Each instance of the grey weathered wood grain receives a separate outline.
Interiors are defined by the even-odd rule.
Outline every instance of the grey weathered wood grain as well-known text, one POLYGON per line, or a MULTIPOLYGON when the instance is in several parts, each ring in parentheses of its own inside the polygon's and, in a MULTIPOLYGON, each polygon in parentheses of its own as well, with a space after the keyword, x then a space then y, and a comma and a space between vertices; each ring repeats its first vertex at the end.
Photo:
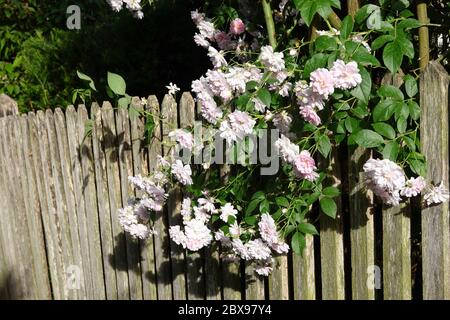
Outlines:
MULTIPOLYGON (((120 172, 121 194, 122 206, 126 206, 130 198, 134 196, 133 189, 127 178, 133 175, 133 165, 131 139, 130 122, 127 109, 120 108, 116 113, 116 124, 118 141, 119 163, 120 172)), ((129 234, 125 234, 128 269, 128 273, 130 290, 130 298, 133 300, 142 300, 143 296, 141 274, 139 243, 138 239, 133 239, 129 234)), ((135 117, 132 121, 136 121, 135 117)))
POLYGON ((116 264, 114 257, 114 241, 112 229, 112 224, 110 210, 108 182, 106 163, 106 156, 103 147, 104 136, 103 132, 101 110, 97 104, 92 104, 91 111, 91 115, 93 122, 92 133, 93 155, 93 162, 95 170, 95 176, 97 196, 98 211, 100 227, 104 270, 105 276, 106 296, 108 300, 118 299, 118 291, 116 274, 115 270, 116 264))
MULTIPOLYGON (((164 211, 156 213, 155 218, 155 223, 154 228, 157 233, 154 237, 155 263, 156 275, 157 291, 159 300, 172 300, 172 287, 171 280, 172 276, 170 270, 170 252, 168 252, 169 244, 167 221, 164 211)), ((157 169, 158 162, 158 156, 162 156, 162 133, 161 122, 159 119, 161 115, 159 103, 155 96, 150 96, 148 99, 149 108, 154 117, 155 122, 154 133, 149 145, 149 167, 151 172, 157 169)), ((150 275, 153 279, 155 276, 150 275)))
POLYGON ((374 223, 373 192, 364 189, 363 165, 370 157, 370 152, 360 147, 349 150, 349 161, 348 165, 349 181, 349 203, 350 225, 350 233, 351 245, 351 254, 352 276, 352 297, 356 300, 373 300, 375 297, 375 286, 368 285, 368 275, 371 267, 375 264, 374 260, 375 258, 374 251, 375 247, 374 236, 374 223))
MULTIPOLYGON (((204 267, 204 256, 202 251, 188 254, 186 255, 187 267, 187 286, 188 284, 187 292, 189 300, 205 299, 205 283, 203 265, 204 267)), ((195 103, 190 93, 184 92, 181 97, 179 106, 180 120, 180 128, 184 128, 188 130, 193 130, 195 122, 195 103)))
POLYGON ((64 298, 64 278, 60 271, 63 267, 61 250, 58 249, 59 243, 56 231, 56 226, 53 222, 56 214, 56 209, 54 205, 53 198, 54 190, 50 180, 51 173, 51 169, 49 157, 47 131, 45 124, 45 115, 42 111, 38 111, 36 115, 32 113, 28 115, 28 120, 30 132, 31 151, 33 155, 33 165, 36 176, 37 195, 39 199, 43 224, 46 247, 47 258, 50 276, 53 298, 59 300, 64 298))
MULTIPOLYGON (((75 210, 75 216, 77 219, 78 230, 79 234, 78 241, 82 258, 81 269, 85 284, 85 297, 88 299, 93 299, 93 278, 94 275, 91 269, 89 243, 89 239, 87 227, 88 223, 86 217, 84 198, 82 193, 83 185, 81 166, 81 158, 79 152, 77 118, 76 111, 73 106, 68 106, 65 115, 65 123, 62 112, 57 110, 56 114, 57 127, 60 134, 60 141, 64 136, 64 132, 63 127, 66 126, 67 136, 67 148, 62 140, 60 143, 60 151, 64 151, 65 159, 61 158, 65 164, 65 169, 71 173, 70 177, 72 178, 72 182, 65 181, 66 185, 73 190, 73 195, 69 197, 73 203, 75 210)), ((64 176, 66 181, 70 176, 64 176)), ((72 229, 74 227, 71 223, 72 229)))
POLYGON ((254 263, 250 262, 245 262, 245 285, 246 291, 245 296, 246 300, 265 300, 265 277, 257 275, 254 270, 254 263))
POLYGON ((24 162, 21 167, 22 171, 21 174, 23 178, 24 196, 28 206, 25 216, 30 237, 30 244, 34 263, 33 265, 36 284, 34 297, 38 299, 51 299, 51 289, 49 275, 42 222, 40 203, 37 195, 36 178, 34 170, 33 161, 32 157, 35 156, 32 151, 28 122, 26 116, 22 116, 19 121, 20 125, 22 139, 22 149, 24 162))
MULTIPOLYGON (((427 174, 426 179, 437 185, 442 182, 448 189, 449 185, 449 123, 448 98, 449 76, 443 67, 437 62, 431 61, 420 76, 421 133, 421 141, 422 151, 427 161, 427 174)), ((422 249, 423 299, 450 299, 450 230, 449 217, 450 211, 448 202, 441 204, 422 208, 422 249)))
MULTIPOLYGON (((409 203, 400 205, 402 206, 392 207, 384 206, 382 213, 383 217, 382 221, 383 227, 383 292, 385 300, 407 300, 411 299, 411 254, 410 231, 410 210, 409 203)), ((401 70, 396 74, 387 73, 382 80, 382 84, 391 84, 399 88, 403 83, 403 73, 401 70)))
POLYGON ((288 259, 285 255, 283 256, 278 256, 274 258, 273 266, 273 270, 269 276, 268 280, 269 286, 269 298, 273 300, 285 300, 289 299, 289 287, 287 284, 289 283, 288 266, 288 259))
POLYGON ((49 156, 52 174, 49 182, 54 186, 54 196, 52 200, 56 209, 56 213, 53 217, 57 230, 56 234, 59 242, 58 249, 62 251, 63 264, 63 268, 58 271, 63 274, 63 284, 66 299, 77 299, 80 293, 76 286, 72 286, 72 278, 71 278, 73 267, 77 267, 78 260, 75 256, 71 237, 69 216, 68 211, 68 207, 63 182, 63 174, 57 139, 54 114, 51 110, 47 110, 45 114, 45 123, 47 130, 49 156))
MULTIPOLYGON (((88 252, 86 244, 82 247, 79 231, 83 231, 79 229, 79 215, 82 220, 82 212, 78 212, 75 198, 73 181, 71 161, 69 150, 66 123, 64 114, 60 108, 57 108, 54 113, 55 128, 56 128, 57 147, 59 152, 59 158, 61 169, 62 184, 63 192, 63 200, 65 204, 68 218, 68 224, 72 246, 73 262, 73 266, 77 268, 72 271, 79 270, 80 273, 73 275, 80 278, 73 280, 77 281, 77 299, 89 299, 88 292, 92 292, 89 274, 85 275, 86 271, 90 273, 88 267, 87 252, 88 252)), ((82 227, 84 221, 80 221, 82 227)))
POLYGON ((118 211, 122 206, 120 186, 119 161, 119 140, 122 138, 117 135, 113 109, 110 103, 104 102, 101 110, 103 130, 103 146, 105 154, 106 169, 109 195, 109 202, 111 221, 114 243, 114 254, 112 258, 114 259, 117 282, 118 298, 128 300, 130 297, 127 255, 126 248, 126 241, 125 234, 118 220, 118 211))
MULTIPOLYGON (((102 258, 101 235, 99 219, 97 196, 95 182, 94 159, 92 137, 93 132, 87 135, 86 128, 88 117, 88 113, 84 105, 79 105, 76 116, 74 115, 73 121, 76 121, 76 140, 74 153, 79 158, 81 169, 80 175, 81 183, 76 190, 81 187, 77 192, 81 192, 80 197, 80 206, 83 201, 85 205, 85 212, 87 224, 86 229, 89 247, 89 256, 92 285, 92 298, 96 300, 101 300, 106 298, 105 276, 108 272, 106 266, 104 274, 104 262, 102 258)), ((72 115, 67 120, 72 122, 72 115)))
MULTIPOLYGON (((146 241, 140 241, 141 261, 141 274, 143 290, 143 298, 147 300, 157 300, 157 291, 154 246, 154 236, 150 236, 146 241)), ((145 141, 144 132, 145 134, 145 115, 141 116, 131 121, 131 143, 133 158, 133 171, 134 175, 140 174, 144 176, 148 175, 149 169, 148 156, 149 156, 147 147, 144 145, 145 141)), ((133 107, 141 114, 144 110, 144 109, 138 98, 134 98, 132 102, 133 107)), ((140 197, 144 194, 142 191, 136 190, 136 196, 140 197)), ((148 112, 148 108, 146 108, 144 112, 148 112)))
POLYGON ((306 245, 301 257, 292 252, 293 257, 292 261, 293 265, 293 294, 295 300, 314 300, 316 297, 315 280, 314 251, 314 245, 313 236, 307 235, 305 239, 306 245))
MULTIPOLYGON (((321 264, 322 290, 322 298, 325 300, 341 300, 345 299, 344 264, 343 231, 342 201, 340 197, 336 197, 335 200, 337 207, 337 211, 335 220, 322 213, 320 217, 320 242, 321 264)), ((341 190, 341 185, 342 175, 340 167, 340 163, 338 157, 338 150, 334 149, 331 154, 329 161, 325 164, 332 168, 332 179, 331 184, 341 190)))
POLYGON ((2 222, 0 225, 3 239, 4 249, 4 254, 7 256, 6 273, 2 279, 8 288, 8 294, 10 298, 17 299, 23 298, 24 292, 21 282, 21 275, 19 266, 21 262, 20 256, 16 254, 17 252, 17 248, 15 239, 14 222, 11 221, 14 216, 16 208, 14 201, 14 196, 13 189, 10 187, 12 182, 10 178, 8 154, 8 149, 10 148, 7 138, 7 124, 10 120, 7 118, 0 118, 0 136, 4 137, 0 146, 0 169, 2 172, 3 193, 4 197, 2 204, 1 214, 2 222))
MULTIPOLYGON (((170 247, 172 274, 173 298, 177 300, 187 299, 186 290, 186 262, 184 249, 169 239, 170 247)), ((174 148, 169 146, 171 138, 167 137, 170 132, 178 127, 177 103, 171 95, 166 95, 163 100, 161 107, 162 129, 163 153, 164 157, 174 159, 174 148)), ((177 225, 181 223, 181 213, 180 215, 182 197, 181 190, 179 186, 174 186, 168 193, 167 205, 166 206, 168 223, 169 227, 173 225, 177 225)))

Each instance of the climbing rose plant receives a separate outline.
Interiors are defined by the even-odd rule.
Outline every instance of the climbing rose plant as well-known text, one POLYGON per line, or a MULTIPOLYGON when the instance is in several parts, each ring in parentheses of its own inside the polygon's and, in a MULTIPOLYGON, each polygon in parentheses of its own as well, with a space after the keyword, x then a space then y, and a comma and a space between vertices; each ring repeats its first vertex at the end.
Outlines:
MULTIPOLYGON (((267 29, 257 22, 259 17, 246 0, 239 2, 240 11, 224 4, 215 9, 216 17, 211 19, 201 12, 193 11, 190 15, 197 28, 194 38, 195 43, 204 48, 212 66, 202 77, 192 82, 192 89, 200 106, 204 132, 214 132, 208 136, 193 134, 193 129, 176 129, 169 133, 171 154, 159 158, 157 168, 145 177, 138 175, 128 179, 143 195, 130 201, 129 206, 119 210, 119 220, 125 231, 140 239, 158 235, 154 229, 155 213, 162 211, 171 189, 181 186, 184 196, 181 207, 179 224, 169 226, 169 234, 172 241, 190 251, 198 251, 216 241, 220 243, 223 259, 253 261, 255 272, 266 276, 272 271, 272 256, 286 254, 291 248, 297 253, 303 252, 306 234, 318 234, 311 220, 311 212, 316 203, 322 214, 335 218, 337 209, 335 199, 341 193, 333 184, 334 151, 341 145, 349 149, 366 148, 373 155, 362 167, 366 192, 370 190, 387 206, 396 206, 407 199, 424 193, 424 205, 432 205, 449 200, 448 192, 444 185, 434 186, 425 181, 425 160, 419 149, 419 124, 420 108, 416 101, 418 92, 414 64, 415 51, 411 38, 412 30, 420 26, 408 9, 408 1, 398 1, 394 6, 385 1, 365 5, 352 17, 344 17, 339 31, 331 26, 328 18, 333 8, 340 9, 339 1, 296 0, 292 1, 271 1, 272 9, 263 1, 267 29), (236 145, 240 143, 252 149, 251 136, 261 137, 261 132, 268 129, 278 129, 272 148, 282 165, 275 175, 261 175, 262 164, 249 161, 246 152, 243 158, 236 145), (201 166, 190 161, 205 150, 219 153, 214 137, 224 139, 226 148, 236 162, 230 167, 215 163, 212 158, 203 156, 201 166), (401 85, 396 87, 380 79, 389 73, 401 78, 401 85), (316 33, 310 30, 315 14, 322 17, 321 23, 315 24, 316 33), (191 156, 175 157, 175 150, 191 156)), ((139 1, 109 1, 115 10, 120 10, 124 4, 132 11, 140 10, 139 1)), ((177 85, 169 84, 170 95, 176 95, 177 85)))

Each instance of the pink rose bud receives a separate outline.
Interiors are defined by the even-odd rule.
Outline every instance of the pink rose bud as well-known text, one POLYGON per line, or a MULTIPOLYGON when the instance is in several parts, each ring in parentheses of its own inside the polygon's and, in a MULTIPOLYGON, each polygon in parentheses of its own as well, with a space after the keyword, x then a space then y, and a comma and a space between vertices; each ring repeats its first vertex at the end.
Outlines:
POLYGON ((230 33, 237 35, 238 35, 244 32, 245 30, 245 26, 242 20, 238 18, 237 18, 233 20, 230 25, 230 33))

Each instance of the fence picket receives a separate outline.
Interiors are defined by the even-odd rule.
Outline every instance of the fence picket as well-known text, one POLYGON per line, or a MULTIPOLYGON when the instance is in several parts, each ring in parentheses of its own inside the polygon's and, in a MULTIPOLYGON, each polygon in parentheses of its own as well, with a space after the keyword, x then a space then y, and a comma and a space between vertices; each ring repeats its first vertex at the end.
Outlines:
POLYGON ((293 253, 293 280, 294 300, 314 300, 316 297, 315 281, 315 277, 314 254, 314 245, 313 236, 309 235, 305 238, 306 244, 302 257, 293 253))
MULTIPOLYGON (((344 266, 343 230, 343 222, 342 199, 339 197, 335 198, 337 210, 335 220, 321 213, 320 222, 320 242, 321 264, 322 290, 322 298, 325 300, 341 300, 345 299, 344 266)), ((334 149, 331 153, 329 163, 326 164, 333 169, 333 178, 332 185, 341 189, 341 182, 342 178, 340 164, 338 157, 338 150, 334 149)))
POLYGON ((24 159, 21 176, 25 178, 23 182, 24 186, 24 196, 28 204, 28 210, 24 214, 28 227, 30 238, 30 244, 32 252, 34 264, 33 266, 36 280, 36 292, 35 297, 38 299, 51 299, 51 289, 49 281, 49 277, 44 236, 41 218, 40 206, 36 188, 36 180, 32 164, 34 155, 32 152, 29 135, 30 136, 27 118, 23 115, 19 121, 23 141, 22 145, 23 149, 24 159))
MULTIPOLYGON (((172 274, 173 298, 176 300, 186 299, 186 263, 184 250, 178 245, 169 239, 170 246, 172 274)), ((163 120, 162 128, 163 154, 166 157, 170 158, 174 156, 174 149, 169 146, 170 142, 168 135, 170 132, 178 127, 178 123, 177 105, 174 99, 171 95, 166 95, 163 100, 161 108, 161 116, 163 120)), ((182 196, 180 187, 177 186, 168 191, 168 197, 166 206, 168 223, 169 226, 176 225, 181 223, 181 217, 180 213, 182 196)))
MULTIPOLYGON (((449 123, 448 98, 449 76, 443 67, 437 62, 430 62, 420 77, 421 133, 422 152, 427 160, 427 180, 437 184, 443 182, 445 186, 449 187, 449 123)), ((423 299, 450 299, 450 243, 449 202, 443 204, 422 208, 422 253, 423 299)))
MULTIPOLYGON (((143 299, 156 300, 157 296, 156 271, 155 266, 154 241, 154 237, 150 236, 146 241, 142 241, 139 243, 141 254, 141 275, 143 290, 143 299)), ((149 171, 148 155, 147 148, 144 144, 145 124, 145 118, 141 116, 131 120, 131 143, 133 159, 133 174, 136 175, 140 174, 145 177, 149 171)), ((149 110, 144 110, 140 100, 133 99, 132 105, 139 113, 149 110)), ((137 197, 142 196, 142 191, 136 191, 137 197)))
MULTIPOLYGON (((122 200, 122 206, 126 206, 133 193, 132 187, 128 180, 128 177, 133 175, 133 167, 130 125, 128 113, 127 109, 121 108, 116 112, 116 121, 118 145, 118 154, 120 173, 120 177, 122 200)), ((128 272, 130 291, 130 296, 132 300, 143 299, 140 260, 139 245, 138 241, 125 233, 128 268, 128 272)))
POLYGON ((102 251, 105 276, 106 296, 108 300, 118 299, 118 291, 114 257, 114 241, 112 231, 112 224, 110 210, 108 183, 106 164, 106 156, 103 147, 103 136, 101 110, 97 104, 92 104, 91 111, 91 115, 93 123, 92 130, 93 158, 93 162, 95 169, 95 174, 97 193, 98 211, 100 226, 102 251))
POLYGON ((110 103, 103 103, 101 110, 103 130, 103 144, 105 155, 107 182, 109 193, 109 203, 112 229, 114 242, 114 255, 110 258, 114 259, 117 282, 118 298, 121 300, 130 298, 127 255, 126 248, 126 241, 125 234, 118 221, 118 210, 122 205, 120 186, 119 163, 119 139, 115 124, 114 111, 110 103))

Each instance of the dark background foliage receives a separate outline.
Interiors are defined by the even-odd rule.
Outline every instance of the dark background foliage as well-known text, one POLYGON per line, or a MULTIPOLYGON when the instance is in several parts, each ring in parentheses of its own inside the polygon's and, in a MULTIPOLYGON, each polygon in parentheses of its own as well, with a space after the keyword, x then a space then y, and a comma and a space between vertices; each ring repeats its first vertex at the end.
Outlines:
MULTIPOLYGON (((166 91, 165 86, 170 82, 174 82, 183 90, 189 90, 191 81, 201 75, 209 65, 204 49, 196 47, 192 39, 196 28, 190 19, 190 10, 206 6, 210 13, 217 16, 216 8, 227 4, 255 6, 255 13, 260 6, 256 0, 235 1, 229 0, 155 0, 152 5, 144 7, 145 19, 135 20, 127 10, 117 13, 113 12, 105 0, 0 0, 0 93, 5 93, 17 100, 22 112, 33 110, 66 106, 72 102, 73 89, 88 88, 87 83, 77 78, 76 69, 92 77, 96 84, 98 91, 92 98, 100 101, 108 98, 105 91, 107 70, 124 76, 127 83, 127 93, 131 95, 144 96, 155 93, 160 99, 166 91), (81 30, 68 30, 66 26, 66 8, 74 3, 81 7, 81 30)), ((441 58, 447 68, 450 55, 448 49, 450 41, 449 32, 450 4, 443 0, 429 1, 429 15, 432 23, 442 25, 431 27, 431 38, 432 58, 441 58)))

